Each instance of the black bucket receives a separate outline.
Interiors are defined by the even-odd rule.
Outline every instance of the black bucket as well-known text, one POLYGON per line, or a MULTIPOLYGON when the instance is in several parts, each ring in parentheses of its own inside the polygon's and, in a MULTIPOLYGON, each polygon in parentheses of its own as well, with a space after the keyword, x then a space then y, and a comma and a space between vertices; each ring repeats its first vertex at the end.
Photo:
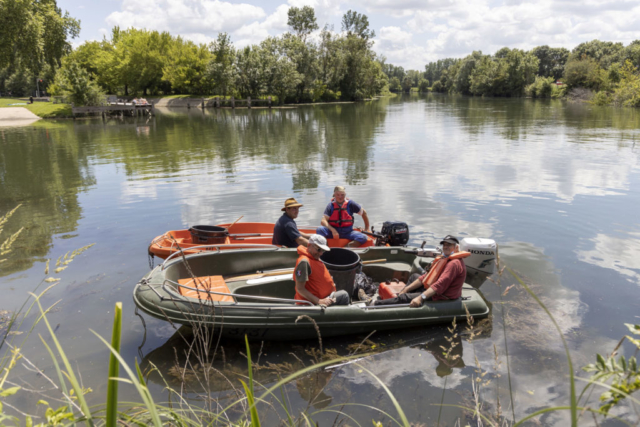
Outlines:
POLYGON ((361 270, 361 261, 359 255, 351 250, 342 248, 332 248, 330 252, 326 252, 321 256, 321 260, 326 266, 334 280, 337 290, 345 290, 351 298, 353 293, 356 274, 361 270))
POLYGON ((224 244, 227 236, 229 235, 227 228, 217 226, 201 225, 196 225, 189 228, 191 235, 193 244, 200 244, 204 245, 213 244, 224 244))

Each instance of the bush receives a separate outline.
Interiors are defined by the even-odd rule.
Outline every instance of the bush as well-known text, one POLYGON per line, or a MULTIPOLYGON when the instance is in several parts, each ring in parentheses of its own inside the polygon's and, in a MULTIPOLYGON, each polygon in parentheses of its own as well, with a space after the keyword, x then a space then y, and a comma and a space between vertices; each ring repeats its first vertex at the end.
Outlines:
POLYGON ((87 71, 80 67, 78 63, 74 61, 69 61, 60 68, 56 74, 53 85, 49 88, 53 95, 62 95, 66 97, 67 101, 72 103, 76 106, 91 106, 103 104, 104 99, 104 94, 99 88, 97 84, 91 80, 87 71))
POLYGON ((593 59, 585 56, 583 59, 577 60, 569 60, 565 66, 564 82, 570 87, 584 87, 594 89, 598 89, 601 83, 600 72, 600 68, 597 62, 593 59))
POLYGON ((422 93, 425 93, 429 91, 429 81, 425 79, 420 79, 418 87, 418 91, 422 93))
POLYGON ((640 77, 638 74, 638 69, 628 60, 627 60, 621 70, 621 79, 619 84, 613 95, 613 103, 617 106, 640 107, 640 77))
POLYGON ((534 83, 527 86, 525 90, 526 95, 535 98, 550 98, 555 84, 553 77, 546 77, 536 76, 534 83))
POLYGON ((611 95, 606 91, 600 91, 596 93, 591 102, 595 105, 602 106, 609 105, 612 103, 613 99, 611 95))
POLYGON ((557 99, 565 97, 568 89, 569 88, 565 85, 552 85, 552 89, 551 98, 557 99))
POLYGON ((433 83, 432 90, 434 92, 445 92, 446 90, 446 89, 440 80, 437 81, 433 83))

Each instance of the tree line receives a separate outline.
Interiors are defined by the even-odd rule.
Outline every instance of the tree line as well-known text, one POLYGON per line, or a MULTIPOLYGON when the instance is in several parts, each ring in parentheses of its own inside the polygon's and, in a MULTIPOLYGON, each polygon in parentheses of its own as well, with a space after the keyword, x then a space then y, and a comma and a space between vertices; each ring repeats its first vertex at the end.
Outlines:
POLYGON ((383 69, 389 78, 389 90, 394 91, 409 91, 413 86, 423 93, 425 87, 438 92, 485 96, 503 96, 562 97, 576 88, 589 90, 583 96, 599 105, 640 106, 640 39, 625 46, 621 43, 595 40, 579 44, 571 51, 565 48, 553 48, 545 45, 536 47, 529 51, 504 47, 492 55, 485 55, 478 50, 463 58, 448 58, 428 63, 423 73, 413 70, 404 71, 401 66, 385 65, 383 69), (563 85, 556 85, 559 80, 563 85))
POLYGON ((343 17, 339 34, 326 25, 314 38, 310 35, 319 29, 314 9, 308 6, 290 8, 288 12, 289 31, 277 37, 269 37, 260 43, 241 48, 235 47, 229 35, 221 32, 213 43, 199 44, 165 32, 113 27, 110 37, 99 41, 87 41, 73 50, 69 42, 80 32, 80 22, 58 8, 55 0, 2 0, 0 8, 0 92, 23 96, 31 93, 39 81, 51 93, 65 95, 77 105, 97 103, 108 93, 126 96, 183 94, 206 96, 266 97, 271 94, 280 102, 307 102, 364 99, 387 92, 431 91, 483 96, 507 96, 560 97, 573 88, 585 88, 596 103, 639 106, 640 102, 638 69, 640 65, 640 39, 625 46, 621 43, 594 40, 580 44, 572 50, 540 46, 528 51, 504 47, 491 56, 476 50, 464 58, 447 58, 426 64, 424 71, 412 70, 386 63, 386 59, 373 51, 375 32, 370 28, 367 16, 350 10, 343 17), (554 83, 563 80, 561 88, 554 83))

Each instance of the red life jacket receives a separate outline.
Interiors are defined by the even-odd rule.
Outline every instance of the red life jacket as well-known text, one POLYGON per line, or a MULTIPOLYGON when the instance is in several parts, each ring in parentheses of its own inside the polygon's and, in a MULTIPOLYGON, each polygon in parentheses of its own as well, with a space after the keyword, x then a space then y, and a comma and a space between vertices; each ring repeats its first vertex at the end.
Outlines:
POLYGON ((331 215, 328 220, 328 223, 333 227, 352 227, 354 222, 352 217, 347 211, 347 207, 349 200, 345 199, 344 203, 340 206, 336 203, 335 199, 332 199, 331 202, 333 206, 333 211, 331 215))
POLYGON ((431 268, 426 276, 423 281, 423 284, 426 289, 438 280, 444 269, 447 263, 451 260, 466 258, 472 254, 466 251, 462 251, 451 254, 449 257, 445 258, 441 256, 436 257, 432 264, 431 268))
MULTIPOLYGON (((310 264, 311 272, 305 285, 306 289, 318 298, 322 299, 328 297, 332 292, 337 291, 332 277, 323 262, 312 257, 309 253, 307 248, 303 246, 299 246, 297 249, 299 256, 296 262, 296 269, 301 260, 305 260, 310 264)), ((307 300, 303 296, 299 294, 296 289, 295 298, 297 300, 307 300)), ((293 275, 294 283, 295 281, 295 269, 293 275)))

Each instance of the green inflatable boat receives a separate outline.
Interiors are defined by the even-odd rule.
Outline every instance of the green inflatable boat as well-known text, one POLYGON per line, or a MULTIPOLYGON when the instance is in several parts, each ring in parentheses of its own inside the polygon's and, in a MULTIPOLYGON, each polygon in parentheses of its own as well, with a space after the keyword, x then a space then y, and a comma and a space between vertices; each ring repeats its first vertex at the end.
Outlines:
MULTIPOLYGON (((489 309, 478 290, 465 283, 460 300, 426 302, 421 308, 410 308, 406 305, 369 306, 355 299, 349 306, 333 306, 325 308, 311 305, 300 305, 294 299, 295 287, 292 273, 297 257, 296 249, 273 248, 245 249, 205 252, 184 257, 178 256, 171 257, 148 273, 134 288, 134 303, 149 315, 182 325, 205 324, 217 330, 225 337, 242 339, 246 335, 253 340, 285 340, 317 338, 318 332, 325 337, 451 322, 455 318, 466 318, 467 312, 475 318, 483 318, 489 314, 489 309)), ((354 251, 360 256, 362 272, 377 282, 395 279, 406 282, 412 273, 422 273, 434 258, 416 255, 416 249, 401 247, 369 247, 354 251)))

